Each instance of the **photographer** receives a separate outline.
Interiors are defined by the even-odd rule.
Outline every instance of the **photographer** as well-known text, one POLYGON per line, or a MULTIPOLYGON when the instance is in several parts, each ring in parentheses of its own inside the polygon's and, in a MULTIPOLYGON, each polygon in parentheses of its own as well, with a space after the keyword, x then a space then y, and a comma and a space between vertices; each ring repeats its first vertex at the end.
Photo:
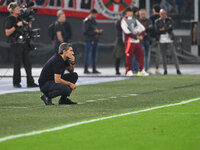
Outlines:
POLYGON ((21 79, 21 75, 20 70, 21 66, 21 62, 22 60, 27 76, 27 87, 38 87, 38 85, 34 83, 34 80, 32 76, 31 69, 31 64, 29 55, 30 49, 30 47, 27 42, 19 42, 17 38, 18 38, 21 33, 20 29, 23 25, 23 22, 19 19, 20 9, 16 2, 11 2, 8 6, 8 11, 9 11, 11 15, 7 17, 5 24, 5 33, 8 38, 10 43, 11 43, 11 50, 13 51, 14 55, 14 67, 13 82, 13 86, 17 88, 21 88, 21 83, 20 85, 21 79))
POLYGON ((60 101, 59 99, 59 104, 78 104, 75 102, 73 102, 69 99, 66 97, 70 96, 71 92, 76 89, 76 85, 75 84, 78 78, 78 75, 74 71, 75 60, 74 53, 72 46, 70 43, 61 43, 59 47, 57 54, 53 55, 47 62, 44 66, 41 73, 39 79, 39 83, 40 89, 44 94, 40 97, 44 101, 45 105, 54 105, 52 102, 52 98, 59 96, 61 96, 60 101), (71 73, 65 74, 64 73, 64 72, 66 68, 71 73))
POLYGON ((160 12, 160 18, 155 21, 155 30, 156 30, 159 41, 161 53, 162 55, 163 61, 164 75, 165 75, 169 74, 167 72, 167 51, 170 51, 174 58, 175 68, 176 66, 177 74, 179 74, 180 76, 181 73, 179 69, 179 64, 176 52, 176 50, 173 43, 174 38, 173 29, 173 22, 171 18, 167 17, 167 14, 165 10, 163 9, 161 9, 160 12))

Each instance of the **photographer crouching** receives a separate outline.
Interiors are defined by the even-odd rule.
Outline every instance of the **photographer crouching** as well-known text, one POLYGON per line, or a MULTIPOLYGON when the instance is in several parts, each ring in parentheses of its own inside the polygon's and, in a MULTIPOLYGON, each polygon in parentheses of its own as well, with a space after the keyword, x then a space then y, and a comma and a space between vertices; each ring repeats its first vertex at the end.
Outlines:
POLYGON ((11 43, 11 50, 13 51, 14 55, 14 65, 13 82, 13 86, 16 88, 21 88, 21 83, 20 85, 21 79, 21 74, 20 70, 21 66, 21 63, 22 61, 26 72, 27 78, 27 87, 37 87, 39 86, 35 83, 34 82, 31 71, 32 66, 31 65, 29 53, 31 48, 30 47, 29 43, 28 43, 25 41, 19 41, 18 38, 20 38, 21 31, 20 30, 23 26, 23 22, 21 21, 19 17, 20 13, 20 8, 16 2, 11 2, 8 6, 8 11, 9 11, 11 15, 7 17, 6 21, 5 22, 5 33, 8 38, 10 43, 11 43))
POLYGON ((43 68, 39 78, 39 83, 40 89, 43 94, 41 97, 45 105, 54 105, 52 102, 52 98, 54 98, 58 96, 62 96, 61 97, 58 103, 61 104, 66 104, 68 105, 73 104, 77 104, 76 102, 72 102, 69 98, 66 97, 70 96, 71 92, 76 89, 76 85, 75 84, 78 79, 78 74, 74 72, 74 68, 75 62, 74 52, 71 44, 69 43, 63 43, 59 45, 58 53, 52 56, 46 63, 43 68), (64 73, 66 69, 70 72, 65 74, 64 73))

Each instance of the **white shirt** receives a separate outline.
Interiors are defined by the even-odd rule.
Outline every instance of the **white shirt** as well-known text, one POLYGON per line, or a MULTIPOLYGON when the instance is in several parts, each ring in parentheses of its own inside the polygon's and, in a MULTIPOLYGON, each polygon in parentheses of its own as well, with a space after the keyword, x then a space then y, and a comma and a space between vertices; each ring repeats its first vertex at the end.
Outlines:
MULTIPOLYGON (((125 34, 129 34, 131 33, 135 35, 138 35, 141 34, 144 30, 145 32, 145 28, 136 18, 136 22, 137 26, 135 27, 131 24, 130 28, 129 26, 125 20, 123 19, 122 18, 121 25, 122 29, 125 34), (131 27, 132 31, 130 29, 131 27)), ((140 41, 138 39, 130 38, 131 39, 130 42, 133 43, 139 43, 140 41)), ((131 17, 126 18, 129 20, 134 19, 131 17)), ((124 39, 124 34, 123 36, 123 41, 124 39)))
POLYGON ((160 37, 160 43, 172 43, 173 42, 170 37, 168 33, 164 34, 161 34, 160 37))

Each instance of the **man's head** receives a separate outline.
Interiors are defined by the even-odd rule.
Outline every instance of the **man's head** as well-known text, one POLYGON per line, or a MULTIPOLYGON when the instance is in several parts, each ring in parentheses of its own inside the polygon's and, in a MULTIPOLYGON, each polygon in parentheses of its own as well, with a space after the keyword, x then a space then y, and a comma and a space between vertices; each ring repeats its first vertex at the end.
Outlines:
POLYGON ((135 5, 132 9, 134 16, 138 16, 139 15, 139 11, 138 7, 135 7, 135 5))
POLYGON ((60 44, 58 51, 58 54, 63 55, 64 58, 71 58, 72 56, 73 54, 74 56, 74 50, 73 52, 72 44, 70 43, 64 43, 60 44))
POLYGON ((95 19, 96 18, 98 13, 96 9, 95 10, 94 8, 90 10, 90 16, 95 19))
POLYGON ((154 5, 152 10, 153 12, 153 14, 159 14, 160 13, 160 9, 161 9, 159 5, 154 5))
POLYGON ((64 12, 62 10, 58 10, 60 11, 57 11, 57 18, 58 22, 61 22, 62 23, 66 21, 66 17, 64 12))
POLYGON ((147 19, 146 18, 146 10, 144 9, 140 9, 139 14, 141 20, 147 19))
POLYGON ((125 16, 128 17, 132 17, 133 15, 133 10, 129 7, 127 8, 126 8, 125 12, 125 16))
POLYGON ((17 3, 18 2, 11 2, 8 6, 8 8, 7 8, 10 13, 18 16, 20 13, 20 8, 17 3))
POLYGON ((166 10, 162 9, 160 11, 160 15, 161 19, 164 19, 162 20, 166 19, 167 15, 166 10))

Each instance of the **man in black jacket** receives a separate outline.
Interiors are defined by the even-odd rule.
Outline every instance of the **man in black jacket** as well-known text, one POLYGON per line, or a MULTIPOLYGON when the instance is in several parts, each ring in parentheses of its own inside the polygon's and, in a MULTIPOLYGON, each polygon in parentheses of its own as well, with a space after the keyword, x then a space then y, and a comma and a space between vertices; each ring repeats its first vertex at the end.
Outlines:
POLYGON ((21 83, 20 85, 21 79, 21 71, 20 73, 21 66, 22 61, 27 75, 27 87, 38 87, 38 85, 34 83, 34 80, 32 76, 31 68, 32 68, 29 54, 31 49, 28 43, 24 40, 19 40, 23 38, 20 28, 22 28, 23 24, 19 17, 20 12, 20 8, 17 4, 16 2, 11 2, 8 6, 8 10, 11 14, 12 15, 8 16, 5 22, 5 33, 8 38, 10 43, 11 43, 11 50, 13 51, 14 55, 14 65, 13 82, 13 86, 16 88, 21 88, 21 83))
POLYGON ((83 22, 84 24, 83 31, 84 29, 85 43, 85 60, 84 73, 88 74, 89 73, 88 66, 91 55, 92 56, 92 60, 93 66, 92 64, 93 73, 100 73, 100 72, 96 70, 97 53, 98 49, 98 42, 100 34, 102 34, 103 30, 97 28, 97 24, 95 19, 97 15, 97 10, 95 9, 93 9, 90 11, 90 15, 86 18, 85 18, 83 22))
POLYGON ((153 14, 150 18, 150 19, 152 22, 153 26, 153 30, 151 32, 151 51, 155 50, 156 54, 155 65, 156 69, 155 74, 160 75, 158 74, 162 74, 159 72, 160 56, 160 49, 158 41, 157 40, 159 39, 156 39, 156 34, 157 34, 155 30, 155 19, 156 21, 159 17, 160 19, 160 9, 161 9, 159 5, 154 5, 152 10, 153 14))
POLYGON ((160 45, 160 48, 163 60, 164 74, 165 75, 167 75, 167 51, 171 51, 170 52, 173 56, 174 57, 174 61, 177 72, 177 74, 181 74, 180 70, 179 69, 179 65, 177 56, 175 48, 173 42, 174 37, 173 30, 173 22, 171 18, 167 17, 167 14, 165 10, 163 9, 161 9, 160 12, 160 18, 155 21, 155 27, 157 34, 160 45))
POLYGON ((125 59, 125 48, 123 40, 122 31, 123 33, 121 26, 121 21, 125 15, 125 11, 124 13, 123 11, 122 16, 119 20, 118 19, 115 26, 117 33, 117 41, 115 46, 113 50, 113 55, 115 59, 115 65, 116 75, 121 75, 120 70, 119 72, 120 67, 121 59, 125 59))
POLYGON ((143 40, 140 41, 142 42, 140 42, 144 52, 144 67, 146 72, 148 71, 149 67, 149 58, 150 58, 149 56, 150 52, 149 54, 150 40, 150 33, 152 32, 153 26, 151 20, 146 18, 146 13, 145 9, 141 9, 139 12, 139 16, 140 16, 139 20, 145 28, 145 35, 143 40))

